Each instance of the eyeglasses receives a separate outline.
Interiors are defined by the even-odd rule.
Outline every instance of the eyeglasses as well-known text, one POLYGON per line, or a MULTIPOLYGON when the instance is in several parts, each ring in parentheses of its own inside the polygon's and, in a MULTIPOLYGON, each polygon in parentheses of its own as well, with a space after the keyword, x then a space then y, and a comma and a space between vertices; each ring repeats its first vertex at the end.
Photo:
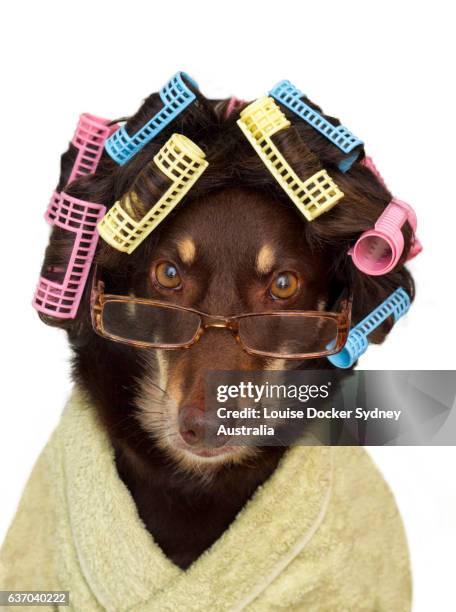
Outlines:
POLYGON ((194 309, 155 300, 108 294, 104 294, 104 282, 94 277, 91 300, 92 325, 95 332, 104 338, 136 347, 150 349, 178 349, 191 347, 199 340, 205 331, 211 328, 223 328, 232 332, 244 351, 250 354, 269 358, 304 359, 328 356, 339 352, 345 345, 350 327, 352 296, 340 300, 340 312, 310 311, 281 311, 250 313, 227 317, 204 313, 194 309))

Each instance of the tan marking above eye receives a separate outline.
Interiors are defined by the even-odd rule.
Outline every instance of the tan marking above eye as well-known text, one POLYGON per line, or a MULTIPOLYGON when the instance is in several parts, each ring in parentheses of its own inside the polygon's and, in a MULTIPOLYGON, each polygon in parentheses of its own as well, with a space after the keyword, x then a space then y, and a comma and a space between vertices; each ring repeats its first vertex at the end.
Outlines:
POLYGON ((196 252, 196 247, 195 243, 193 239, 189 237, 186 237, 178 241, 177 248, 179 256, 183 263, 190 265, 195 260, 196 252))
POLYGON ((327 305, 327 301, 326 298, 321 297, 318 299, 317 306, 317 310, 319 310, 324 311, 327 305))
POLYGON ((154 270, 155 278, 159 286, 169 289, 176 289, 180 287, 182 283, 181 277, 177 268, 173 263, 168 261, 164 261, 157 264, 154 270))
POLYGON ((274 299, 287 299, 293 296, 297 291, 299 287, 299 280, 297 276, 292 272, 286 272, 286 271, 278 274, 273 281, 270 287, 270 293, 274 299))
POLYGON ((275 260, 275 252, 272 246, 268 244, 264 244, 260 249, 257 255, 256 260, 256 269, 258 273, 263 275, 271 272, 274 266, 275 260))

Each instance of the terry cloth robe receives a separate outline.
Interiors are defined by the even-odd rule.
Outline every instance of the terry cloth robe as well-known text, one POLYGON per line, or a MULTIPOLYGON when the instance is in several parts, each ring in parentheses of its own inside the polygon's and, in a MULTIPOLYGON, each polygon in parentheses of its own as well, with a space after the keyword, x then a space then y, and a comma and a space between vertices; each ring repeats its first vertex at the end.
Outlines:
POLYGON ((61 609, 88 612, 100 610, 134 612, 213 612, 246 610, 256 612, 301 610, 308 612, 346 612, 371 611, 400 612, 411 609, 411 585, 407 547, 399 514, 390 491, 364 450, 357 447, 296 446, 287 451, 273 475, 258 489, 223 535, 184 572, 168 559, 141 522, 131 495, 117 474, 112 447, 93 409, 81 392, 76 391, 70 400, 58 426, 34 468, 0 554, 0 590, 70 590, 70 606, 61 609))

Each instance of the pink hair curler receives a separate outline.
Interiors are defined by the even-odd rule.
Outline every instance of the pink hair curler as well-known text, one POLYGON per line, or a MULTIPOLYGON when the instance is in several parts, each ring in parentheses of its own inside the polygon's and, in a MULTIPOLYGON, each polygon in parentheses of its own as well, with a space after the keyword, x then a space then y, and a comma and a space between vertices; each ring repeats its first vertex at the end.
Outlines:
MULTIPOLYGON (((61 192, 59 196, 59 206, 52 221, 54 225, 75 234, 73 247, 62 282, 53 281, 41 276, 38 283, 32 303, 36 310, 41 313, 62 319, 70 319, 75 317, 77 312, 94 256, 98 240, 97 223, 102 219, 106 212, 106 206, 99 204, 93 203, 78 199, 61 192)), ((62 272, 63 268, 54 268, 50 271, 55 273, 62 272)))
MULTIPOLYGON (((110 121, 87 113, 81 113, 71 144, 78 150, 77 155, 68 180, 68 184, 81 177, 86 175, 93 174, 96 170, 102 155, 106 139, 118 129, 118 124, 109 125, 110 121)), ((59 208, 60 198, 60 193, 55 191, 52 196, 46 211, 45 216, 46 221, 51 224, 53 223, 59 208)))
POLYGON ((83 113, 80 116, 76 130, 71 142, 78 150, 78 154, 68 181, 68 184, 81 177, 95 172, 101 157, 106 139, 117 130, 119 126, 117 124, 109 125, 110 121, 106 119, 97 117, 88 113, 83 113))
POLYGON ((372 158, 368 156, 366 156, 362 159, 361 164, 369 169, 376 177, 382 184, 385 188, 387 188, 386 184, 382 176, 378 170, 372 158))
MULTIPOLYGON (((358 269, 367 274, 376 276, 388 273, 395 267, 403 251, 404 245, 404 239, 401 229, 404 223, 408 220, 414 233, 416 229, 416 216, 410 205, 397 199, 393 198, 375 224, 374 228, 363 233, 356 243, 351 253, 354 263, 358 269)), ((418 254, 417 246, 422 247, 415 239, 412 250, 415 250, 414 254, 410 253, 409 258, 418 254)))
MULTIPOLYGON (((354 263, 358 269, 367 274, 375 276, 386 274, 396 267, 404 248, 404 239, 401 229, 405 222, 408 221, 412 229, 414 236, 412 245, 407 259, 408 261, 417 255, 422 251, 422 245, 415 235, 417 226, 417 218, 412 206, 398 199, 393 198, 376 222, 374 228, 363 233, 349 253, 352 257, 354 263)), ((384 180, 370 157, 364 157, 362 164, 370 169, 380 182, 386 187, 384 180)))
POLYGON ((232 96, 229 101, 226 110, 225 115, 225 119, 228 119, 233 113, 237 111, 247 103, 244 100, 236 98, 235 96, 232 96))
POLYGON ((50 224, 53 224, 60 206, 61 195, 58 191, 54 191, 52 195, 44 216, 46 221, 50 224))

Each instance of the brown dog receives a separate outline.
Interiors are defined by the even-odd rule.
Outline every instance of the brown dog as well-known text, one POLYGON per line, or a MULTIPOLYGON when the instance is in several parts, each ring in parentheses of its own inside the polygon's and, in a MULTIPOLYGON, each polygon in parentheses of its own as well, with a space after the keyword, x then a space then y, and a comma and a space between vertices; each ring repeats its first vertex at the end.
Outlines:
MULTIPOLYGON (((131 255, 121 255, 103 243, 98 254, 98 265, 109 293, 156 299, 194 308, 215 315, 232 315, 250 312, 298 309, 309 310, 330 310, 341 289, 349 283, 354 289, 354 320, 358 320, 400 285, 413 294, 412 278, 403 268, 379 278, 366 277, 354 269, 346 252, 360 232, 371 227, 392 196, 368 169, 357 163, 346 175, 337 170, 338 152, 325 138, 304 123, 295 124, 285 135, 276 137, 277 145, 303 178, 326 166, 346 196, 330 213, 309 224, 302 218, 245 141, 233 118, 225 119, 226 102, 199 99, 173 126, 122 168, 104 156, 96 175, 77 181, 67 189, 73 195, 109 205, 134 188, 146 209, 153 204, 167 182, 150 173, 150 160, 169 135, 176 130, 189 137, 205 150, 211 166, 175 212, 131 255)), ((291 361, 255 357, 246 353, 227 329, 209 329, 191 349, 170 351, 141 349, 112 342, 95 334, 90 325, 88 289, 76 321, 63 323, 45 316, 46 322, 66 327, 74 352, 73 376, 96 404, 114 446, 118 471, 136 502, 141 518, 169 559, 185 569, 222 534, 255 490, 273 471, 285 449, 206 448, 201 433, 204 422, 204 374, 209 370, 256 370, 330 367, 326 360, 291 361)), ((59 229, 54 229, 43 266, 46 272, 63 266, 71 246, 59 229)), ((131 133, 159 108, 160 101, 155 93, 126 125, 131 133)), ((65 184, 74 150, 63 156, 61 186, 65 184)), ((381 342, 390 329, 386 323, 373 339, 381 342)), ((405 230, 404 262, 410 246, 410 227, 405 230)))

